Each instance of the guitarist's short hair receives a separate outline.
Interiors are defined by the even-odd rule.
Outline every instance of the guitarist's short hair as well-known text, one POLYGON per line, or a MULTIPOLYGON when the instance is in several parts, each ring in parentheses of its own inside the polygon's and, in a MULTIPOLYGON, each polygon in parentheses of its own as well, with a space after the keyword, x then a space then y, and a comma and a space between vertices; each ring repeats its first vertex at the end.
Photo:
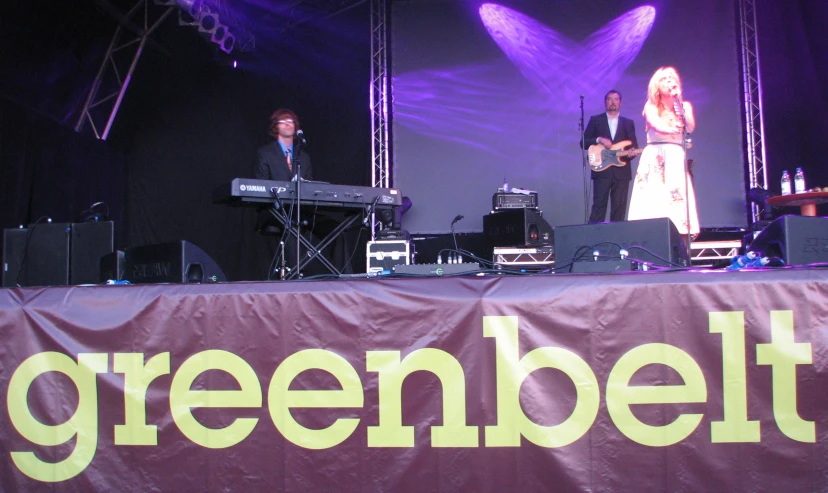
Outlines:
POLYGON ((610 89, 605 96, 605 100, 612 94, 618 94, 620 100, 623 100, 623 96, 622 96, 621 92, 615 89, 610 89))

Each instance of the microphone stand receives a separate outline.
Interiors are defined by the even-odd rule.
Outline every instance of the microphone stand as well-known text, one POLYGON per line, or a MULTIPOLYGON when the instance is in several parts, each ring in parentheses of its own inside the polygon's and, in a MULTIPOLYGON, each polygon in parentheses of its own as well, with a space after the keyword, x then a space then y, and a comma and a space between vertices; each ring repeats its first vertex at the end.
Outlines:
POLYGON ((296 195, 296 244, 296 278, 301 279, 302 275, 299 268, 301 260, 301 242, 300 244, 301 231, 301 156, 302 144, 300 138, 295 136, 294 139, 294 157, 293 164, 296 170, 296 183, 295 187, 296 195))
POLYGON ((683 170, 685 182, 685 217, 688 230, 686 236, 686 249, 688 257, 688 261, 692 266, 691 228, 689 204, 690 200, 689 191, 689 172, 687 156, 688 142, 687 123, 682 101, 678 93, 674 97, 674 108, 682 124, 682 132, 683 166, 683 170))
POLYGON ((580 135, 583 172, 583 183, 584 205, 584 224, 588 223, 589 219, 589 194, 588 171, 588 165, 586 155, 585 143, 584 104, 584 96, 580 94, 580 112, 579 129, 580 135))
MULTIPOLYGON (((271 187, 270 191, 274 198, 275 202, 270 212, 276 219, 283 223, 283 229, 278 248, 277 254, 280 258, 281 265, 279 269, 280 276, 280 280, 284 280, 286 271, 286 263, 285 240, 289 238, 290 223, 291 219, 279 197, 277 187, 271 187), (287 221, 281 221, 279 213, 281 209, 281 214, 287 217, 287 221)), ((270 281, 275 270, 269 268, 268 277, 268 281, 270 281)), ((275 256, 270 267, 278 260, 275 256)))

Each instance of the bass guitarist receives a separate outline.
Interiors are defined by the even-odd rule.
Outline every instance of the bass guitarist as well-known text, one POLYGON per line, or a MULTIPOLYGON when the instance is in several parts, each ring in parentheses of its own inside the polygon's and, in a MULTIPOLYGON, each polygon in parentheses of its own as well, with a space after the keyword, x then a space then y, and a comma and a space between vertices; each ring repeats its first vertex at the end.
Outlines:
MULTIPOLYGON (((619 160, 624 166, 609 166, 601 171, 592 171, 591 175, 593 182, 593 201, 589 223, 596 223, 606 221, 607 202, 611 200, 610 222, 623 221, 626 215, 629 185, 632 176, 630 162, 633 158, 623 158, 619 160)), ((606 112, 598 115, 591 116, 585 129, 583 145, 585 150, 598 143, 608 150, 616 143, 627 140, 631 142, 634 149, 638 147, 634 123, 631 119, 620 117, 620 112, 622 97, 620 92, 614 89, 608 92, 605 97, 606 112)))

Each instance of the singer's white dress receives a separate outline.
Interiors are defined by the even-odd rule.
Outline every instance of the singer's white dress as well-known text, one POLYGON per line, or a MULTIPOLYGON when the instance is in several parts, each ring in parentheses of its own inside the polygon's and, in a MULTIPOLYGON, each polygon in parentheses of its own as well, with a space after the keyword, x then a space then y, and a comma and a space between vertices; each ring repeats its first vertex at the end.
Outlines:
POLYGON ((647 145, 641 156, 634 182, 628 216, 629 220, 669 217, 681 234, 699 234, 699 222, 692 180, 685 171, 684 161, 685 157, 681 135, 660 133, 651 128, 647 132, 647 145))

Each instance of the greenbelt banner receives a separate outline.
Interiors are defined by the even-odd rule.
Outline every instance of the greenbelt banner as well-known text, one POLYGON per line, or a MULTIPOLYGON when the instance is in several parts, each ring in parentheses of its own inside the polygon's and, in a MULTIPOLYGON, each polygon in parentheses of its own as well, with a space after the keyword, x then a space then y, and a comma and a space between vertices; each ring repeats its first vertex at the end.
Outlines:
POLYGON ((0 290, 0 456, 1 491, 487 492, 828 491, 828 278, 819 269, 769 272, 650 273, 623 275, 589 275, 86 287, 0 290))

